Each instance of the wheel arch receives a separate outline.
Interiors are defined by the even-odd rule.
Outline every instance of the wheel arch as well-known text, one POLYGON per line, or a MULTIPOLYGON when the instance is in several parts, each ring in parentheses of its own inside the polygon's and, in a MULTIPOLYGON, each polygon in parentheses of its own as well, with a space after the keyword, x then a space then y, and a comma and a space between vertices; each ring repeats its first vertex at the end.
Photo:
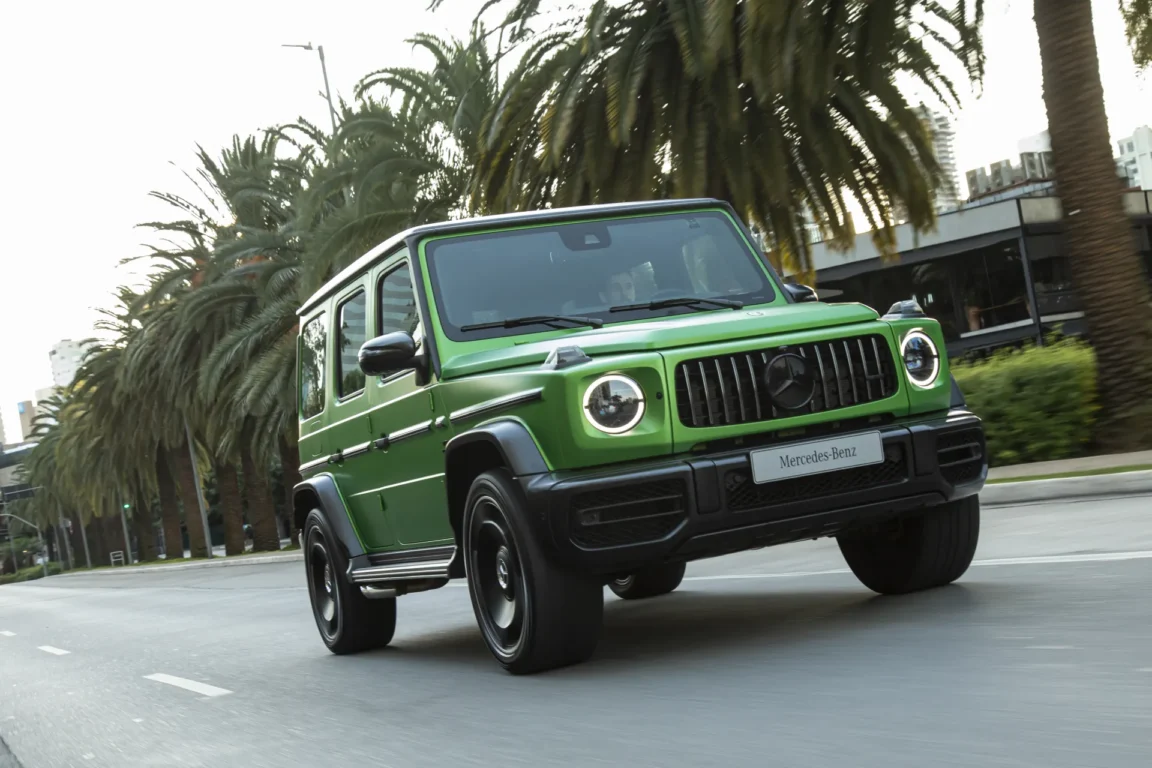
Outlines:
POLYGON ((348 560, 364 555, 365 551, 354 529, 346 507, 333 477, 327 473, 303 481, 295 486, 292 493, 292 515, 293 523, 297 529, 303 528, 305 520, 311 510, 318 509, 322 513, 348 560))
POLYGON ((538 474, 548 471, 548 467, 534 438, 523 424, 510 418, 488 423, 459 434, 449 441, 445 449, 445 477, 448 500, 449 519, 457 546, 457 555, 450 567, 450 577, 464 577, 461 533, 465 503, 473 481, 480 473, 503 467, 515 477, 538 474))

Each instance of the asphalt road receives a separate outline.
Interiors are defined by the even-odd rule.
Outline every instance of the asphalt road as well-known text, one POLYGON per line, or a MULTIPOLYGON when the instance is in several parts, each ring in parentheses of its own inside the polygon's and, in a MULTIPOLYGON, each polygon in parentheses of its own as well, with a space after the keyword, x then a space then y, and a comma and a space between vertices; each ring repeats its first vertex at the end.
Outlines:
MULTIPOLYGON (((1152 497, 987 509, 978 562, 957 585, 900 599, 875 597, 846 573, 833 543, 821 540, 693 564, 679 592, 640 604, 608 598, 604 636, 597 657, 586 665, 521 679, 502 673, 483 648, 464 589, 458 587, 402 598, 397 636, 391 648, 354 657, 334 657, 323 648, 310 615, 300 563, 180 571, 56 577, 32 584, 0 586, 0 736, 24 768, 175 766, 614 766, 854 766, 1107 767, 1152 765, 1152 497)), ((0 768, 16 765, 0 744, 0 768)))

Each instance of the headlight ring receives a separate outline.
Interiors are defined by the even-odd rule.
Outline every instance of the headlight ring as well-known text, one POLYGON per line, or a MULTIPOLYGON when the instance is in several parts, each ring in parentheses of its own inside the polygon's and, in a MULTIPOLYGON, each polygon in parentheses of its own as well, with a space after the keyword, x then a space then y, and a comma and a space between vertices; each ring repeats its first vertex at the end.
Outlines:
POLYGON ((634 428, 643 417, 645 410, 645 401, 642 389, 638 383, 629 377, 617 374, 603 376, 594 381, 586 390, 583 399, 583 410, 585 417, 593 427, 608 434, 622 434, 634 428))

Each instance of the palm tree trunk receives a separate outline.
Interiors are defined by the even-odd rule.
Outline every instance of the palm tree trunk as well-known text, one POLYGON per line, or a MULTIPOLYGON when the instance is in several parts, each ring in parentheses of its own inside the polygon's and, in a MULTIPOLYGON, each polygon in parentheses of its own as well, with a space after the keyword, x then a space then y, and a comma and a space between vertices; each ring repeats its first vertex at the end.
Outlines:
POLYGON ((86 531, 79 515, 74 518, 69 518, 73 523, 72 527, 73 543, 73 550, 78 553, 82 551, 84 555, 85 568, 92 568, 92 560, 86 531))
POLYGON ((190 555, 194 558, 202 558, 208 556, 204 527, 200 513, 198 491, 196 484, 196 475, 188 447, 182 446, 172 451, 173 467, 179 487, 186 529, 188 533, 190 555))
POLYGON ((165 556, 167 560, 183 559, 184 554, 181 523, 178 498, 167 455, 163 450, 158 450, 156 456, 156 473, 161 509, 161 513, 164 535, 165 556))
POLYGON ((285 505, 288 512, 288 524, 292 546, 299 546, 299 532, 294 522, 292 497, 293 489, 302 480, 299 470, 299 464, 298 449, 290 444, 283 434, 279 438, 279 453, 281 464, 283 482, 285 493, 285 505))
POLYGON ((104 522, 104 518, 93 517, 90 521, 87 527, 87 534, 91 547, 94 565, 98 567, 110 565, 109 550, 105 541, 104 522))
POLYGON ((223 521, 226 555, 243 554, 245 549, 245 539, 243 527, 243 502, 236 468, 231 462, 222 461, 215 468, 220 507, 223 521))
POLYGON ((280 549, 280 539, 275 517, 275 508, 272 502, 267 473, 263 467, 258 467, 249 450, 242 450, 242 467, 244 475, 249 517, 253 530, 253 551, 276 551, 280 549))
POLYGON ((1058 193, 1065 213, 1066 240, 1071 271, 1084 310, 1089 335, 1096 352, 1102 414, 1096 441, 1107 451, 1125 451, 1147 442, 1152 426, 1152 309, 1148 286, 1137 254, 1129 220, 1122 207, 1121 187, 1113 160, 1094 35, 1091 0, 1034 0, 1034 15, 1041 52, 1045 103, 1047 109, 1058 193))
MULTIPOLYGON (((157 560, 157 552, 152 511, 148 504, 140 504, 134 508, 132 522, 139 544, 138 556, 141 562, 157 560)), ((142 494, 137 498, 145 498, 142 494)))

